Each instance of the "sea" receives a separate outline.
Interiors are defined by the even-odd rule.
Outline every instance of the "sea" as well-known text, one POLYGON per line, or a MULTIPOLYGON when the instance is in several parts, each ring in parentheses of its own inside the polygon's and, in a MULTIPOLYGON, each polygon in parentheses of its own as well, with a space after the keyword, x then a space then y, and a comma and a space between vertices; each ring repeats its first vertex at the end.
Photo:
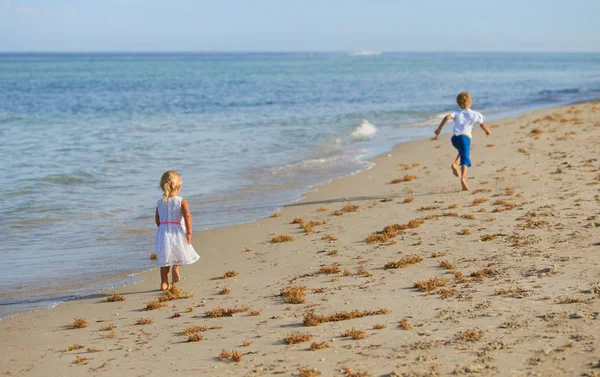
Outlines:
POLYGON ((0 53, 0 257, 5 268, 0 276, 0 318, 51 307, 61 302, 138 281, 138 272, 157 267, 149 257, 154 250, 154 208, 161 195, 158 185, 161 174, 170 168, 179 171, 184 181, 181 193, 190 203, 195 231, 254 221, 270 215, 319 184, 369 168, 369 159, 403 142, 432 136, 442 116, 456 107, 455 96, 466 89, 473 94, 473 108, 491 120, 535 109, 600 98, 600 54, 530 53, 295 53, 0 53))

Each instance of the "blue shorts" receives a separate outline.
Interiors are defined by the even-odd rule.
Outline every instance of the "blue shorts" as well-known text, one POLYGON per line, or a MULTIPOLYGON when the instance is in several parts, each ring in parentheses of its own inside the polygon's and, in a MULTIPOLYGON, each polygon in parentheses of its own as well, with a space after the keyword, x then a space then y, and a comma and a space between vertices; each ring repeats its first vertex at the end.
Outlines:
POLYGON ((471 141, 469 137, 465 135, 454 135, 451 139, 452 144, 458 151, 460 158, 460 165, 465 165, 469 168, 471 166, 470 153, 470 145, 471 141))

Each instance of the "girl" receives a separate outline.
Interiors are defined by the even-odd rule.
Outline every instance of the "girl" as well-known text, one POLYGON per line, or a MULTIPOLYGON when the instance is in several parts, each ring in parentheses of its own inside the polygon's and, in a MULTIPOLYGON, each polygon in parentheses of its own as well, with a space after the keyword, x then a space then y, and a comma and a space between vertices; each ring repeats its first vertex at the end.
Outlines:
POLYGON ((161 291, 169 289, 169 270, 172 265, 172 284, 176 283, 180 280, 179 269, 181 265, 194 263, 200 258, 191 244, 192 228, 192 219, 187 201, 178 196, 183 181, 176 171, 170 170, 162 174, 159 187, 163 190, 163 198, 158 200, 155 215, 155 221, 158 228, 155 239, 156 254, 160 266, 161 284, 161 291))

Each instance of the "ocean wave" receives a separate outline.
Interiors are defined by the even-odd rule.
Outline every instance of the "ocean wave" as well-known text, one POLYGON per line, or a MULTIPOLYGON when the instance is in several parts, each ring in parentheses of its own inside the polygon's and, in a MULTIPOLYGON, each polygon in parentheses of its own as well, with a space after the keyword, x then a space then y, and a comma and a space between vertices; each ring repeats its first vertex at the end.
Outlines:
POLYGON ((266 172, 273 176, 286 175, 296 175, 301 176, 309 172, 316 170, 320 170, 326 167, 331 167, 337 165, 345 165, 349 163, 360 163, 360 156, 353 156, 345 154, 340 154, 331 156, 309 159, 269 168, 266 172))
POLYGON ((118 228, 125 233, 130 234, 152 234, 156 232, 156 228, 135 228, 123 227, 118 228))
POLYGON ((22 117, 9 117, 5 118, 0 118, 0 125, 7 124, 13 122, 19 121, 23 119, 22 117))
POLYGON ((452 111, 445 111, 445 112, 434 114, 429 116, 425 119, 421 121, 418 121, 412 122, 408 125, 415 127, 436 126, 438 126, 442 119, 452 111))
POLYGON ((42 181, 59 184, 80 184, 91 183, 94 181, 82 177, 71 175, 51 175, 39 179, 42 181))
POLYGON ((378 129, 372 124, 367 120, 364 119, 359 121, 357 126, 353 130, 351 133, 351 136, 356 139, 364 139, 374 135, 378 133, 378 129))
POLYGON ((550 97, 558 95, 573 94, 578 94, 587 93, 589 89, 585 88, 565 88, 567 89, 553 90, 543 90, 539 92, 538 91, 538 95, 545 96, 550 96, 550 97))
POLYGON ((7 226, 11 228, 27 228, 41 226, 47 224, 61 221, 62 219, 46 217, 41 218, 37 218, 22 220, 13 221, 7 223, 7 226))

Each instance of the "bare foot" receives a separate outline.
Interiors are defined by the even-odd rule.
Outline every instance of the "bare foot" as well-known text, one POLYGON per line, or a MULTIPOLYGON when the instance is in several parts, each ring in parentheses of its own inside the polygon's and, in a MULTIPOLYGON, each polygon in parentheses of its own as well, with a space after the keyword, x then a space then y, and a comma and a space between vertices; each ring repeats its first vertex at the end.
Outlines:
POLYGON ((161 291, 166 291, 168 288, 168 283, 163 283, 165 282, 161 283, 161 291))
POLYGON ((178 267, 177 269, 174 268, 172 272, 173 272, 173 275, 172 280, 173 284, 174 284, 180 281, 180 276, 178 267))
POLYGON ((452 164, 451 167, 453 174, 457 177, 459 177, 459 173, 458 168, 456 165, 452 164))
POLYGON ((467 186, 466 180, 461 180, 461 183, 463 191, 468 191, 469 189, 468 184, 467 186))

